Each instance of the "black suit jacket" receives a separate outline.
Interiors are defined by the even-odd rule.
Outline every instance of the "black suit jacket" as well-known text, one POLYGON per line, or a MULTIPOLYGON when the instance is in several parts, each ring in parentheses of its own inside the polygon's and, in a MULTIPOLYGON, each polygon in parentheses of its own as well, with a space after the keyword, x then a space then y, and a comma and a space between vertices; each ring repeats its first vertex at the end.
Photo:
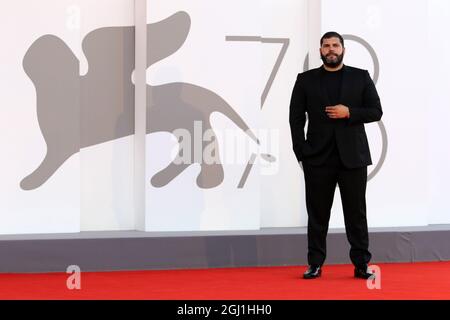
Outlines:
POLYGON ((350 118, 342 119, 330 119, 325 112, 325 107, 330 105, 328 94, 322 82, 323 74, 322 67, 299 74, 295 83, 291 97, 289 118, 294 152, 298 161, 303 161, 312 165, 320 165, 324 163, 327 155, 325 151, 330 145, 331 139, 335 139, 343 164, 349 168, 356 168, 366 166, 372 163, 367 137, 365 132, 364 123, 379 121, 383 113, 377 91, 368 71, 344 65, 343 71, 340 103, 348 107, 350 112, 350 118), (305 140, 304 129, 306 118, 305 112, 308 114, 308 128, 305 140))

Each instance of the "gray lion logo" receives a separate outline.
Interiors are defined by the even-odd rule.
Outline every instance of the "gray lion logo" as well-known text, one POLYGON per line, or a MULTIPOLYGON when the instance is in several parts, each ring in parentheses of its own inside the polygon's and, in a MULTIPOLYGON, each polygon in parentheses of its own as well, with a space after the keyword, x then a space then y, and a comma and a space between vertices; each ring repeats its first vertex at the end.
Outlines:
MULTIPOLYGON (((88 73, 81 77, 79 73, 79 61, 68 46, 58 37, 51 35, 45 35, 36 40, 27 51, 23 60, 24 69, 36 88, 37 114, 40 129, 47 145, 46 156, 36 170, 22 180, 20 185, 23 190, 36 189, 46 182, 67 159, 84 148, 134 134, 134 85, 132 81, 132 73, 134 69, 134 27, 107 27, 94 30, 83 39, 82 48, 88 62, 88 73)), ((202 130, 211 132, 210 116, 214 112, 219 112, 228 117, 254 141, 260 143, 244 121, 223 98, 208 89, 189 83, 170 83, 157 86, 147 85, 147 133, 162 132, 172 133, 177 129, 187 129, 194 137, 194 122, 202 121, 202 130)), ((189 15, 185 12, 178 12, 159 22, 147 25, 147 68, 176 52, 184 43, 189 33, 191 23, 189 15)), ((221 163, 208 164, 201 160, 201 170, 196 181, 199 188, 212 188, 217 186, 224 180, 224 172, 221 163)), ((168 166, 157 173, 151 179, 151 184, 156 187, 164 187, 195 161, 185 164, 175 159, 168 166)), ((211 141, 219 151, 215 135, 211 141)), ((203 143, 201 147, 205 148, 207 144, 203 143)))

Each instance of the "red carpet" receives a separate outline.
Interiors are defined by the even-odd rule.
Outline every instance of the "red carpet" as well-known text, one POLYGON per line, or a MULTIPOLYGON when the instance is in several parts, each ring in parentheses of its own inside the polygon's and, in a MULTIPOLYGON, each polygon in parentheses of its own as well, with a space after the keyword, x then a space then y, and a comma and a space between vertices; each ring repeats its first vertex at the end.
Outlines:
POLYGON ((195 270, 144 271, 122 272, 87 272, 81 274, 81 290, 67 290, 66 281, 69 275, 64 273, 34 274, 0 274, 0 299, 175 299, 201 299, 272 300, 283 299, 287 300, 296 299, 357 299, 450 299, 450 261, 446 262, 387 264, 377 264, 381 269, 381 289, 368 289, 364 279, 353 279, 353 267, 349 265, 325 265, 322 278, 312 280, 304 280, 299 277, 305 271, 305 266, 207 269, 195 270))

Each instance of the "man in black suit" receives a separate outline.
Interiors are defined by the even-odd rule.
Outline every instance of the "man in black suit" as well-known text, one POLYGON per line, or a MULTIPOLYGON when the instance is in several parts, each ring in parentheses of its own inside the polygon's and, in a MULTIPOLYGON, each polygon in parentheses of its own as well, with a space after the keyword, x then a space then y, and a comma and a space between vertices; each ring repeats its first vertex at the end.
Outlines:
POLYGON ((292 92, 289 116, 294 153, 298 161, 302 163, 304 172, 306 204, 308 215, 308 269, 303 276, 306 280, 320 277, 326 256, 326 240, 331 209, 336 185, 339 186, 344 214, 347 238, 351 246, 350 258, 355 267, 354 277, 367 279, 372 275, 367 268, 372 255, 368 249, 369 245, 365 197, 367 178, 367 166, 372 164, 364 123, 379 121, 383 113, 379 97, 374 84, 367 71, 344 65, 343 60, 345 50, 343 37, 335 32, 326 32, 320 40, 320 52, 323 63, 322 67, 299 74, 292 92), (308 128, 305 140, 304 129, 306 118, 305 113, 308 113, 308 128))

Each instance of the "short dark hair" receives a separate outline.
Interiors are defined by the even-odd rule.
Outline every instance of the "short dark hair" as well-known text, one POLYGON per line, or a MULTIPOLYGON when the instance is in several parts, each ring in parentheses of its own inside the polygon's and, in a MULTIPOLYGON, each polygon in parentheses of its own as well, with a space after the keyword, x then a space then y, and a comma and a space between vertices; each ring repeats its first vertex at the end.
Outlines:
POLYGON ((328 31, 330 32, 327 32, 321 37, 320 42, 320 46, 322 46, 324 38, 325 39, 327 39, 335 37, 339 39, 342 45, 343 48, 344 46, 344 40, 342 36, 338 33, 333 31, 328 31))

